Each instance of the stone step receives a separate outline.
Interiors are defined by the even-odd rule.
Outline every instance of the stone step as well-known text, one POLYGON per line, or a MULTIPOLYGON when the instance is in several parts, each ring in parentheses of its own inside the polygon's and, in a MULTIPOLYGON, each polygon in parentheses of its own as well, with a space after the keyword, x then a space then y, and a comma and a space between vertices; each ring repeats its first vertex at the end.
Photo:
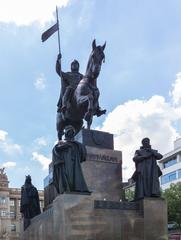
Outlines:
POLYGON ((96 239, 95 236, 91 235, 93 234, 89 235, 77 235, 79 234, 75 235, 69 236, 68 235, 67 240, 76 240, 74 239, 83 240, 92 240, 96 239))
POLYGON ((99 232, 103 231, 103 229, 98 228, 96 229, 92 230, 94 229, 72 229, 71 232, 71 236, 78 236, 76 235, 85 236, 89 236, 87 235, 92 236, 93 232, 95 234, 101 233, 99 232))
POLYGON ((95 213, 94 212, 86 211, 75 211, 70 214, 70 219, 74 220, 75 219, 79 219, 94 218, 95 217, 95 213))
POLYGON ((89 228, 93 229, 91 228, 95 229, 97 227, 105 226, 106 224, 106 222, 102 222, 96 223, 98 222, 94 223, 92 222, 88 222, 86 223, 79 225, 81 224, 73 224, 71 225, 74 230, 78 230, 84 228, 86 230, 87 229, 91 229, 89 228))
MULTIPOLYGON (((70 214, 72 215, 69 215, 69 217, 72 221, 79 220, 94 219, 98 219, 102 217, 98 215, 97 216, 96 212, 84 211, 75 211, 70 214)), ((140 218, 141 216, 140 212, 135 210, 131 210, 129 211, 130 212, 126 211, 126 215, 129 216, 129 215, 132 216, 140 218)), ((107 210, 108 212, 109 214, 109 210, 107 210)), ((123 211, 122 211, 123 213, 125 212, 123 211)))
POLYGON ((98 221, 94 219, 93 220, 95 221, 91 222, 93 221, 90 221, 90 219, 87 219, 87 221, 79 221, 79 220, 75 222, 74 222, 70 225, 75 226, 80 226, 85 225, 83 226, 89 225, 87 226, 100 224, 105 224, 105 222, 103 221, 98 221))

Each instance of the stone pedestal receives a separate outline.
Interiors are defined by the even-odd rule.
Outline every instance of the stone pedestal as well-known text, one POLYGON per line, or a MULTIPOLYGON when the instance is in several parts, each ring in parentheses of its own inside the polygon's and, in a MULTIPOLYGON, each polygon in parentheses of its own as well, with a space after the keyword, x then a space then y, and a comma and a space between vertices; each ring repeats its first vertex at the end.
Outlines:
MULTIPOLYGON (((103 209, 95 208, 95 204, 94 197, 96 196, 68 195, 63 195, 57 197, 54 202, 55 209, 58 209, 55 212, 56 217, 56 221, 59 222, 61 227, 56 230, 54 237, 55 240, 61 239, 64 240, 116 240, 125 239, 121 237, 122 233, 121 228, 121 220, 124 214, 124 209, 121 218, 120 212, 116 209, 103 209)), ((133 210, 128 217, 137 215, 136 211, 133 210)))
POLYGON ((82 167, 85 179, 87 184, 90 191, 98 194, 99 199, 103 200, 104 199, 108 200, 119 201, 121 197, 122 170, 122 152, 109 149, 98 148, 94 147, 86 146, 87 152, 87 157, 86 162, 82 163, 82 167))
MULTIPOLYGON (((163 199, 155 198, 147 198, 141 201, 135 202, 120 202, 122 175, 121 171, 122 157, 122 152, 113 150, 113 135, 96 131, 90 131, 83 129, 79 134, 78 138, 82 143, 86 145, 87 151, 87 159, 82 165, 83 173, 89 189, 92 193, 91 195, 69 194, 63 194, 58 196, 54 195, 49 203, 45 212, 32 220, 32 224, 28 228, 20 237, 24 240, 93 240, 167 240, 167 205, 163 199)), ((53 192, 50 186, 46 190, 47 196, 53 192)))
POLYGON ((113 150, 114 149, 114 145, 113 134, 107 133, 109 132, 105 132, 94 130, 83 129, 76 135, 75 140, 77 141, 84 144, 84 145, 98 148, 111 149, 113 150))
MULTIPOLYGON (((92 193, 97 194, 97 198, 101 200, 105 199, 108 200, 119 201, 121 197, 122 170, 122 152, 114 150, 113 138, 113 134, 110 133, 93 130, 82 129, 77 136, 75 140, 80 142, 86 146, 87 152, 87 156, 86 161, 81 164, 83 172, 88 188, 92 193)), ((49 169, 49 174, 48 178, 49 184, 44 188, 44 192, 45 208, 48 208, 57 195, 55 188, 53 185, 52 172, 52 164, 50 164, 49 169)))
POLYGON ((53 201, 52 208, 39 216, 34 218, 31 224, 21 237, 24 240, 93 240, 168 240, 167 233, 167 207, 165 201, 161 199, 144 199, 143 201, 135 202, 120 202, 96 200, 98 194, 86 195, 64 194, 59 196, 53 201))
POLYGON ((168 238, 167 233, 168 229, 167 212, 167 206, 166 201, 160 198, 146 198, 141 202, 141 206, 144 216, 144 239, 149 240, 159 240, 166 239, 168 238))

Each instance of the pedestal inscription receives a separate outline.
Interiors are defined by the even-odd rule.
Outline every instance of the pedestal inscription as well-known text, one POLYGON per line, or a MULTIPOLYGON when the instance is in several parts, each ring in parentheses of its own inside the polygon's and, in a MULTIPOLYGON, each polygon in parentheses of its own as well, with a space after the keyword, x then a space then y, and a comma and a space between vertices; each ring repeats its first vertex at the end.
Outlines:
POLYGON ((93 192, 94 193, 98 193, 99 195, 99 199, 97 200, 103 200, 103 199, 115 201, 119 201, 120 199, 121 194, 122 170, 121 165, 122 167, 122 155, 121 151, 117 151, 109 149, 96 148, 94 147, 86 146, 87 152, 87 161, 82 164, 82 168, 84 173, 85 179, 87 183, 89 190, 93 192))

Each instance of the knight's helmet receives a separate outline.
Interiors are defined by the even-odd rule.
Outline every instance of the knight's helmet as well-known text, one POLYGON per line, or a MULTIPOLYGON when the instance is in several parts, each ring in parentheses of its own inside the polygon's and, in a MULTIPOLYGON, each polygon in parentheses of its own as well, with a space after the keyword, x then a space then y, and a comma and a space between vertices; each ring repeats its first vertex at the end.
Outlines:
POLYGON ((79 62, 76 60, 74 60, 71 64, 71 71, 74 72, 79 72, 79 62))

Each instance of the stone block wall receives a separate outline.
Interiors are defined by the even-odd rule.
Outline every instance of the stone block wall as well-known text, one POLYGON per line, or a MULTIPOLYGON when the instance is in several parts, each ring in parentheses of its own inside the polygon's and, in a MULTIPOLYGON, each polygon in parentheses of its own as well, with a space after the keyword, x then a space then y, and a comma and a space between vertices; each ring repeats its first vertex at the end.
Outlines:
POLYGON ((138 202, 120 202, 96 200, 98 194, 87 195, 65 194, 57 196, 53 203, 51 208, 46 211, 42 214, 34 218, 31 225, 21 235, 21 240, 167 240, 167 206, 165 200, 156 198, 148 198, 138 202))

